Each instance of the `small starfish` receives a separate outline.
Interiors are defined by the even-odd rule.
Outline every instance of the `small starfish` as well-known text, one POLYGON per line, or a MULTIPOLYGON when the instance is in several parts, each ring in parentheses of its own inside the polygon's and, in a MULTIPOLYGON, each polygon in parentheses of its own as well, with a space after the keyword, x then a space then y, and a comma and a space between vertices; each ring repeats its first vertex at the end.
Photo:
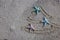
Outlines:
POLYGON ((43 27, 47 25, 48 24, 49 26, 49 22, 47 18, 45 17, 43 17, 43 22, 42 20, 43 26, 43 27))
POLYGON ((36 13, 37 16, 37 12, 38 14, 40 12, 40 8, 36 6, 33 7, 34 11, 32 11, 36 13))
POLYGON ((30 33, 30 30, 34 31, 34 26, 32 24, 28 24, 29 27, 27 27, 25 28, 29 30, 30 33))

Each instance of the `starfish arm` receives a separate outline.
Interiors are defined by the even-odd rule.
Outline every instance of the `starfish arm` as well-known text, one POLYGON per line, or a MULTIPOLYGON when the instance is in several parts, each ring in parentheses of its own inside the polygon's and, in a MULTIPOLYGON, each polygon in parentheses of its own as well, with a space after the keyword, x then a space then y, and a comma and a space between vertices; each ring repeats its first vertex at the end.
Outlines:
POLYGON ((43 27, 47 25, 45 24, 47 23, 43 22, 43 27))

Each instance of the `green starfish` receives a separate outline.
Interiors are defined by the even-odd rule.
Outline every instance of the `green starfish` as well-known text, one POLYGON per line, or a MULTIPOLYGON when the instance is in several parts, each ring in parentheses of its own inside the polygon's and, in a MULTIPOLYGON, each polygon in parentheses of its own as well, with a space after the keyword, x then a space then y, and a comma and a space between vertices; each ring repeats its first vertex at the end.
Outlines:
POLYGON ((40 12, 40 8, 36 6, 33 7, 34 11, 32 11, 36 13, 36 15, 40 12))

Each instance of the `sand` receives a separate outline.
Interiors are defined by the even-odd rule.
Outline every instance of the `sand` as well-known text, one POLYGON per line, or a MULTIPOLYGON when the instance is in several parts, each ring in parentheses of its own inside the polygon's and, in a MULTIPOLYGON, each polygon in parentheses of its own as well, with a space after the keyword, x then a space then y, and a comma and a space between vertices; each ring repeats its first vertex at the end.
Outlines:
MULTIPOLYGON (((23 27, 29 23, 29 22, 26 21, 26 19, 30 14, 30 13, 32 10, 33 5, 37 5, 40 6, 40 5, 45 9, 48 14, 54 17, 55 18, 51 20, 51 21, 60 25, 60 2, 59 2, 55 0, 0 0, 0 39, 2 40, 6 39, 11 40, 60 40, 60 30, 59 32, 60 29, 56 30, 53 34, 53 32, 49 34, 43 34, 45 33, 41 34, 35 34, 29 33, 24 30, 23 30, 22 26, 23 27)), ((39 19, 40 18, 37 18, 41 16, 42 18, 42 13, 40 16, 40 14, 35 18, 39 19)), ((60 1, 60 0, 59 0, 59 1, 60 1)))

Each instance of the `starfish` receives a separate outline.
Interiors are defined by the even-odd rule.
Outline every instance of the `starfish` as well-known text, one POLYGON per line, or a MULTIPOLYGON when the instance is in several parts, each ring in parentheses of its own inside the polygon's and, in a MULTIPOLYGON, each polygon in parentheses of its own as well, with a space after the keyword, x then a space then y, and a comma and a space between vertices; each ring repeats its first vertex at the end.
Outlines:
POLYGON ((37 6, 35 6, 33 7, 34 11, 32 11, 36 13, 36 15, 40 12, 40 8, 37 6))
POLYGON ((47 25, 48 24, 49 26, 49 22, 47 18, 45 17, 43 17, 43 22, 42 20, 43 26, 43 27, 47 25))

